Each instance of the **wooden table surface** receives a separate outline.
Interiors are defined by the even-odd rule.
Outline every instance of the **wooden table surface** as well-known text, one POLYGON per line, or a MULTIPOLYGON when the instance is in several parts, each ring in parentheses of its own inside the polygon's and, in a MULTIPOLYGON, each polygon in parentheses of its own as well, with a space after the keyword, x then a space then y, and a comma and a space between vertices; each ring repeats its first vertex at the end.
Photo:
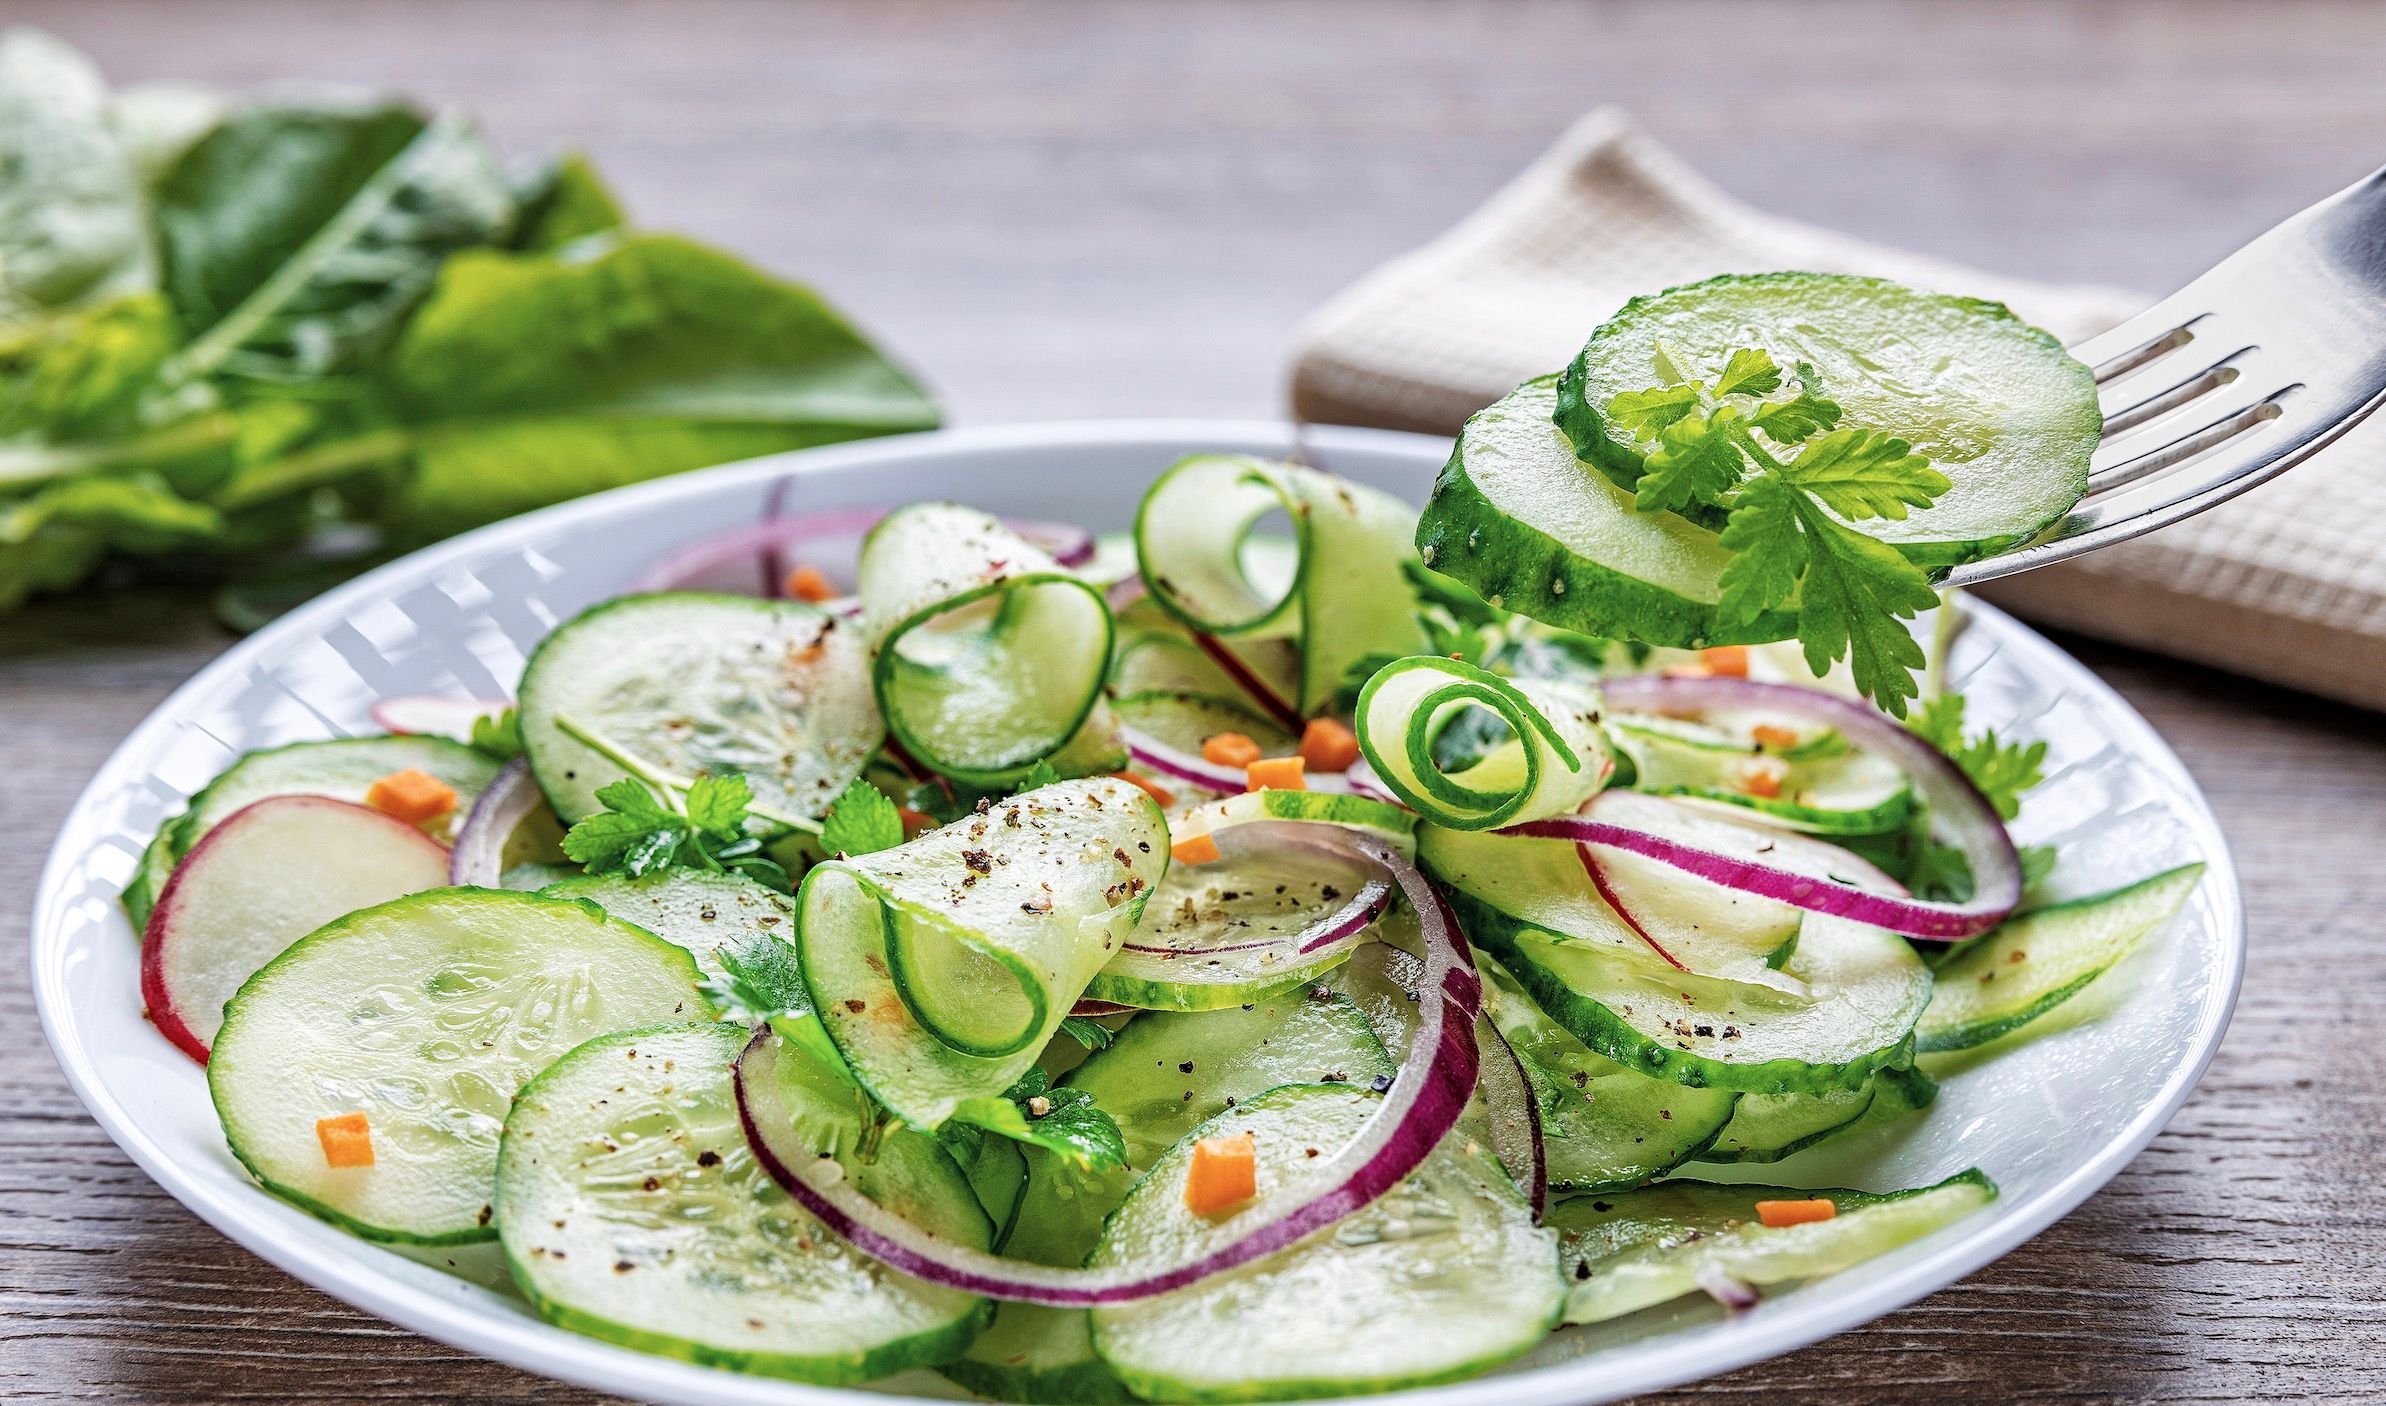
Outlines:
MULTIPOLYGON (((1757 4, 1068 3, 624 4, 8 0, 0 19, 42 25, 86 48, 120 81, 181 78, 228 86, 313 78, 380 84, 470 105, 515 153, 584 145, 640 213, 816 282, 934 380, 957 420, 1276 413, 1289 327, 1345 281, 1462 215, 1591 105, 1620 102, 1724 186, 1764 206, 1888 241, 2032 273, 2167 289, 2274 220, 2386 158, 2386 12, 2358 4, 1757 4)), ((2386 1044, 2386 969, 2376 957, 2386 905, 2386 726, 2371 716, 2112 648, 2067 640, 2157 724, 2210 792, 2250 892, 2251 967, 2233 1031, 2195 1098, 2136 1164, 2073 1216, 1973 1279, 1859 1331, 1681 1393, 1829 1403, 2386 1398, 2386 1044)), ((133 1167, 84 1114, 43 1049, 20 961, 1 965, 0 1244, 0 1397, 12 1401, 580 1401, 580 1394, 428 1343, 300 1286, 198 1223, 133 1167)), ((190 600, 147 593, 81 598, 0 620, 0 714, 11 780, 0 795, 0 931, 21 932, 47 840, 101 756, 173 687, 228 643, 190 600)))

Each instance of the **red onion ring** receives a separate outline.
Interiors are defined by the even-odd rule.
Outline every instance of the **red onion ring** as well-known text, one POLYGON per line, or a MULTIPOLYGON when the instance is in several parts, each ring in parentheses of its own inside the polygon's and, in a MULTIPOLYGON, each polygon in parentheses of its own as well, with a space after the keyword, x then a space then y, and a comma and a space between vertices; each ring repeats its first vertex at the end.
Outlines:
POLYGON ((1283 729, 1297 736, 1302 732, 1304 724, 1299 712, 1269 685, 1218 637, 1206 631, 1190 631, 1195 644, 1283 729))
POLYGON ((509 700, 462 699, 441 695, 409 695, 380 699, 368 712, 374 723, 391 734, 440 736, 459 741, 469 740, 473 722, 480 717, 497 715, 512 705, 509 700))
POLYGON ((1487 1017, 1480 1017, 1477 1026, 1478 1042, 1484 1047, 1479 1086, 1490 1122, 1490 1140, 1496 1156, 1526 1192, 1536 1224, 1546 1214, 1548 1198, 1545 1137, 1538 1107, 1519 1055, 1487 1017))
POLYGON ((1248 773, 1242 769, 1225 767, 1183 752, 1138 729, 1122 724, 1119 730, 1132 758, 1143 767, 1178 781, 1223 794, 1238 794, 1248 789, 1248 773))
MULTIPOLYGON (((1126 941, 1121 944, 1122 950, 1161 956, 1187 956, 1289 947, 1302 958, 1363 933, 1381 914, 1391 897, 1391 878, 1378 871, 1369 873, 1344 905, 1295 932, 1238 943, 1178 948, 1126 941)), ((1323 826, 1305 821, 1254 821, 1213 833, 1223 837, 1222 849, 1262 848, 1273 851, 1299 847, 1341 858, 1350 855, 1347 846, 1336 837, 1319 833, 1323 826)))
POLYGON ((1701 1265, 1693 1277, 1697 1286, 1734 1315, 1752 1309, 1761 1301, 1761 1295, 1755 1287, 1726 1272, 1719 1262, 1710 1260, 1701 1265))
POLYGON ((1974 868, 1977 896, 1966 904, 1934 902, 1852 883, 1836 875, 1852 873, 1876 881, 1887 877, 1851 853, 1793 833, 1735 821, 1713 821, 1760 835, 1768 852, 1804 855, 1810 845, 1815 853, 1803 869, 1742 858, 1653 833, 1640 806, 1664 802, 1634 791, 1613 791, 1594 798, 1583 814, 1548 818, 1509 827, 1497 833, 1609 846, 1644 856, 1728 888, 1926 940, 1957 941, 1987 931, 2003 921, 2020 899, 2020 871, 2010 840, 1976 791, 1970 793, 1994 829, 1981 827, 1976 818, 1959 814, 1951 826, 1974 868))
POLYGON ((1675 969, 1685 972, 1691 970, 1654 938, 1614 890, 1595 855, 1593 845, 1579 844, 1575 847, 1581 863, 1599 897, 1636 936, 1675 969))
POLYGON ((1367 836, 1351 835, 1345 843, 1381 867, 1418 911, 1425 970, 1417 990, 1418 1031, 1377 1111, 1327 1166, 1328 1191, 1264 1217, 1230 1244, 1188 1263, 1157 1269, 1126 1265, 1074 1270, 1013 1260, 939 1239, 871 1201, 852 1187, 839 1164, 793 1136, 791 1121, 775 1101, 773 1069, 783 1047, 764 1026, 737 1061, 736 1082, 741 1123, 759 1165, 800 1204, 855 1247, 904 1273, 966 1292, 1062 1307, 1093 1307, 1151 1298, 1274 1253, 1370 1204, 1417 1168, 1456 1124, 1476 1088, 1482 1058, 1473 1032, 1481 1007, 1481 984, 1468 947, 1444 901, 1404 856, 1367 836), (814 1167, 835 1169, 806 1177, 814 1167))
POLYGON ((526 758, 518 757, 508 762, 475 801, 458 832, 451 850, 450 882, 458 886, 495 887, 502 881, 504 847, 516 828, 546 800, 531 775, 526 758))
MULTIPOLYGON (((650 564, 627 588, 631 593, 688 589, 692 584, 734 575, 736 568, 749 564, 761 574, 761 595, 775 599, 785 595, 786 563, 802 546, 813 545, 842 564, 858 557, 860 539, 887 511, 879 507, 847 507, 770 518, 697 539, 670 550, 650 564)), ((1059 566, 1072 568, 1089 562, 1096 552, 1093 536, 1080 526, 1006 517, 1003 525, 1053 556, 1059 566)))

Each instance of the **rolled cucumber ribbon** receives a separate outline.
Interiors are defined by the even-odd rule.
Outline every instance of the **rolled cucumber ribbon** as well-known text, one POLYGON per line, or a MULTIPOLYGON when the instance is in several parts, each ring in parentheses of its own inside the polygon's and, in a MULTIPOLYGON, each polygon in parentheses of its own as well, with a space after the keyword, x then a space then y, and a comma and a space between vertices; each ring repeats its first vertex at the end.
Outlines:
POLYGON ((1001 1094, 1027 1070, 1095 975, 1126 940, 1168 867, 1168 830, 1157 806, 1144 791, 1122 780, 1069 781, 1027 792, 886 851, 821 863, 808 874, 797 896, 802 970, 820 1020, 856 1078, 886 1107, 914 1127, 934 1129, 970 1098, 1001 1094))
POLYGON ((1381 669, 1362 690, 1357 709, 1357 737, 1368 762, 1391 790, 1429 821, 1452 830, 1484 830, 1573 812, 1605 785, 1614 767, 1600 723, 1599 696, 1589 688, 1546 681, 1510 679, 1458 660, 1421 656, 1398 660, 1381 669), (1445 771, 1435 756, 1436 744, 1448 727, 1470 710, 1488 711, 1505 724, 1510 736, 1457 771, 1445 771))
POLYGON ((952 503, 925 503, 898 509, 875 526, 863 543, 858 571, 864 631, 874 644, 873 687, 890 734, 918 761, 948 776, 990 786, 1015 779, 1046 758, 1065 774, 1104 772, 1124 764, 1124 749, 1101 693, 1112 648, 1113 618, 1100 590, 990 515, 952 503))
POLYGON ((1403 565, 1415 558, 1416 510, 1389 495, 1309 467, 1243 456, 1197 455, 1178 462, 1154 483, 1137 514, 1135 540, 1145 584, 1156 603, 1195 630, 1236 640, 1295 639, 1302 646, 1295 708, 1304 717, 1320 714, 1339 690, 1352 663, 1371 654, 1405 654, 1425 647, 1403 565), (1290 521, 1286 535, 1261 533, 1264 520, 1278 510, 1290 521))

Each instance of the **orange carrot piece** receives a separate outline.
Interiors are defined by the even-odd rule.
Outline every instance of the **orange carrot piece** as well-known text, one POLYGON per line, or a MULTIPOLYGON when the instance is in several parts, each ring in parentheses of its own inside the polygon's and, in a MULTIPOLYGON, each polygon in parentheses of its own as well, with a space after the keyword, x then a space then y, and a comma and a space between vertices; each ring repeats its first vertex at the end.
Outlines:
POLYGON ((351 1112, 317 1120, 316 1131, 328 1166, 337 1169, 366 1168, 376 1164, 367 1115, 362 1112, 351 1112))
POLYGON ((938 823, 934 817, 924 812, 909 808, 898 806, 898 815, 901 822, 907 839, 929 830, 937 828, 938 823))
POLYGON ((1171 853, 1175 862, 1190 865, 1200 865, 1215 862, 1221 858, 1221 852, 1211 833, 1203 832, 1187 836, 1174 842, 1171 853))
POLYGON ((1752 729, 1752 738, 1759 746, 1781 750, 1796 746, 1800 740, 1798 733, 1792 729, 1774 724, 1759 724, 1752 729))
POLYGON ((1252 791, 1271 789, 1295 791, 1306 790, 1304 760, 1298 755, 1289 757, 1265 758, 1249 763, 1246 768, 1247 790, 1252 791))
POLYGON ((817 604, 834 598, 839 594, 833 582, 817 567, 807 563, 800 564, 790 572, 784 584, 788 595, 804 601, 817 604))
POLYGON ((1125 781, 1141 789, 1163 808, 1172 807, 1175 802, 1175 794, 1150 779, 1130 771, 1122 771, 1110 774, 1115 778, 1125 781))
POLYGON ((1203 759, 1216 765, 1232 767, 1245 767, 1261 759, 1263 752, 1257 743, 1247 735, 1236 732, 1226 732, 1210 736, 1203 741, 1201 752, 1203 759))
POLYGON ((1701 654, 1702 661, 1715 675, 1746 678, 1749 671, 1749 651, 1746 645, 1728 645, 1704 649, 1701 654))
POLYGON ((1830 1220, 1836 1217, 1836 1205, 1827 1198, 1797 1200, 1759 1200, 1754 1204, 1760 1222, 1766 1227, 1779 1228, 1830 1220))
POLYGON ((369 806, 410 824, 420 824, 454 812, 458 802, 458 793, 446 783, 420 770, 409 768, 378 778, 368 789, 366 801, 369 806))
POLYGON ((1308 768, 1324 773, 1345 772, 1360 759, 1360 748, 1353 730, 1334 718, 1316 718, 1307 723, 1298 752, 1308 768))
POLYGON ((1740 789, 1746 794, 1759 799, 1773 799, 1779 797, 1787 777, 1787 767, 1776 758, 1750 758, 1740 767, 1739 776, 1740 789))
POLYGON ((1246 1202, 1256 1195, 1255 1135, 1247 1131, 1224 1137, 1202 1138, 1195 1143, 1186 1180, 1185 1197, 1188 1207, 1198 1215, 1211 1216, 1246 1202))

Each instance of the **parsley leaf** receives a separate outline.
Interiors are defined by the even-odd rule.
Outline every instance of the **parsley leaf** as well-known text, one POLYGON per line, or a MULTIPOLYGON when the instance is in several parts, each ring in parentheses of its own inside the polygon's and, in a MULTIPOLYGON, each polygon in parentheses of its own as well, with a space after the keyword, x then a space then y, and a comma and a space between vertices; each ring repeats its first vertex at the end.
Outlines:
POLYGON ((1952 484, 1906 441, 1884 430, 1840 426, 1841 407, 1825 395, 1814 366, 1796 363, 1796 388, 1787 400, 1767 400, 1788 382, 1779 365, 1760 347, 1734 350, 1712 383, 1683 376, 1678 357, 1661 349, 1657 368, 1670 384, 1612 398, 1607 409, 1613 424, 1644 442, 1643 471, 1635 486, 1635 504, 1641 511, 1723 512, 1720 543, 1733 554, 1721 574, 1718 619, 1727 628, 1741 628, 1798 598, 1798 633, 1809 666, 1820 672, 1845 657, 1858 688, 1896 716, 1919 691, 1913 676, 1924 656, 1901 621, 1936 603, 1927 577, 1892 547, 1848 524, 1872 518, 1903 520, 1912 508, 1927 507, 1952 484))
POLYGON ((508 705, 498 713, 478 715, 471 721, 467 745, 487 756, 500 761, 509 761, 522 755, 524 749, 521 737, 517 709, 508 705))
POLYGON ((975 1097, 963 1101, 952 1116, 957 1121, 1046 1149, 1075 1165, 1088 1168, 1118 1168, 1126 1166, 1125 1139, 1113 1119, 1097 1105, 1089 1091, 1070 1087, 1054 1088, 1042 1068, 1033 1068, 1000 1097, 975 1097))
POLYGON ((685 812, 690 825, 701 832, 732 838, 739 836, 752 796, 750 785, 741 775, 702 776, 691 784, 685 798, 685 812))
POLYGON ((1967 740, 1963 728, 1966 703, 1962 694, 1945 693, 1922 706, 1908 725, 1937 749, 1949 756, 1989 801, 2003 819, 2012 820, 2018 815, 2023 794, 2044 780, 2042 766, 2048 749, 2044 739, 2022 744, 2004 744, 1992 728, 1967 740))
POLYGON ((718 947, 712 955, 719 971, 706 974, 698 984, 726 1020, 753 1025, 790 1012, 810 1014, 812 1009, 808 989, 803 980, 796 948, 788 942, 768 934, 751 933, 718 947))
POLYGON ((762 853, 764 838, 745 833, 752 792, 742 776, 699 777, 688 790, 683 811, 636 779, 623 778, 598 789, 597 798, 607 808, 580 820, 562 838, 563 853, 593 874, 617 874, 635 878, 672 866, 738 874, 782 892, 791 891, 792 883, 784 868, 762 853))
POLYGON ((824 821, 820 844, 829 854, 849 856, 862 855, 893 848, 904 842, 904 829, 898 807, 867 779, 856 777, 832 805, 824 821))
POLYGON ((1062 1033, 1089 1050, 1096 1051, 1109 1047, 1114 1037, 1111 1030, 1090 1018, 1077 1016, 1064 1017, 1060 1029, 1062 1033))
POLYGON ((1039 759, 1013 789, 1012 795, 1056 784, 1063 779, 1048 759, 1039 759))

